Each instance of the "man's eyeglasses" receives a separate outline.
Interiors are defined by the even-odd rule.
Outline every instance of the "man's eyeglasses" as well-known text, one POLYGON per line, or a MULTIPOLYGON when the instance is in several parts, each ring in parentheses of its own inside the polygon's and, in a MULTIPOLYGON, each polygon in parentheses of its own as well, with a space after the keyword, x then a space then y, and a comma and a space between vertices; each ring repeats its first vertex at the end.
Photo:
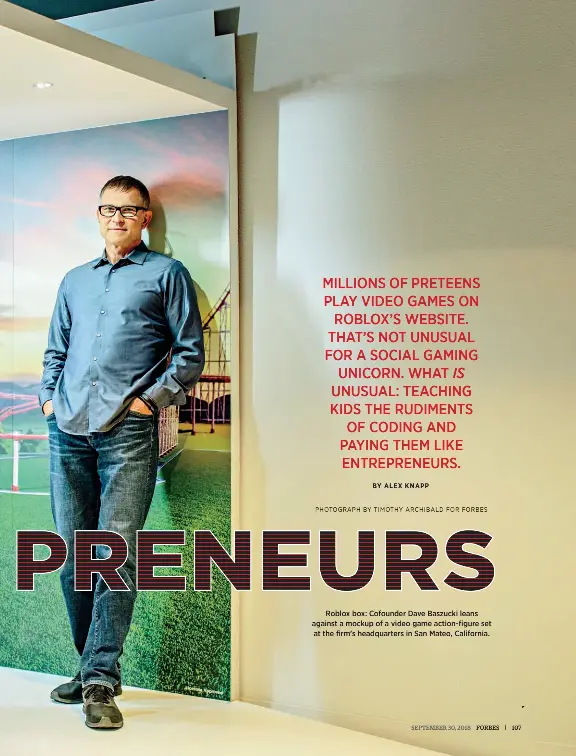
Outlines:
POLYGON ((98 207, 99 213, 104 217, 113 218, 118 210, 124 218, 135 218, 139 210, 146 210, 149 208, 138 206, 122 206, 120 207, 112 205, 102 205, 98 207))

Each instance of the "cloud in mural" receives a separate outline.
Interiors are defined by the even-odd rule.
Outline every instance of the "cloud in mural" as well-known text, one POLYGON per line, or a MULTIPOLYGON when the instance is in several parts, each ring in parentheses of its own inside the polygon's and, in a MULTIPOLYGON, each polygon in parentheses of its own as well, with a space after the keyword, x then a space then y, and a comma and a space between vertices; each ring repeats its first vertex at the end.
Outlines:
POLYGON ((222 198, 225 193, 225 189, 221 181, 216 177, 198 176, 181 174, 172 176, 160 182, 152 184, 149 188, 152 200, 159 200, 161 204, 167 204, 176 209, 189 209, 199 203, 203 204, 208 201, 222 198))
POLYGON ((29 207, 51 207, 54 203, 46 201, 37 201, 29 200, 18 197, 14 197, 0 196, 0 202, 4 202, 9 203, 12 205, 21 205, 29 207))

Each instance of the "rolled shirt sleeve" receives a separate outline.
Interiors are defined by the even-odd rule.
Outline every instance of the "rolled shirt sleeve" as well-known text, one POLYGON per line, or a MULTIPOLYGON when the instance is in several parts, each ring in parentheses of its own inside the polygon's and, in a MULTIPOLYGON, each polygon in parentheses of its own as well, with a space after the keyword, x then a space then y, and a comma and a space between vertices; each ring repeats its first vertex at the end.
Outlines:
POLYGON ((158 409, 171 405, 185 405, 186 395, 198 382, 205 364, 205 354, 202 324, 195 288, 189 272, 185 266, 177 260, 168 269, 164 297, 165 315, 173 340, 170 363, 164 373, 159 376, 155 383, 142 394, 143 398, 151 401, 158 409))
POLYGON ((44 354, 43 363, 43 371, 38 398, 41 408, 49 400, 51 400, 59 377, 64 367, 68 352, 71 324, 71 318, 66 299, 66 275, 59 286, 55 305, 51 319, 48 337, 48 344, 44 354))

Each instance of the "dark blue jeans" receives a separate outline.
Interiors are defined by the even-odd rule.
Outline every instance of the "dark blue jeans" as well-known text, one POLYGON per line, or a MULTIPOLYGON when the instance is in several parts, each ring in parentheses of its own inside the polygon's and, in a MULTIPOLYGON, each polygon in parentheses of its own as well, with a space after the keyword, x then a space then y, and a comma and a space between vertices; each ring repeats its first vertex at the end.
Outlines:
MULTIPOLYGON (((80 667, 83 685, 96 683, 112 687, 120 680, 120 657, 130 627, 136 595, 136 533, 144 527, 154 492, 158 460, 158 428, 156 415, 142 415, 132 411, 110 431, 83 436, 67 434, 59 429, 54 414, 47 416, 50 451, 50 484, 52 512, 57 532, 66 542, 68 549, 67 561, 60 571, 61 584, 75 646, 81 658, 80 667), (128 559, 118 571, 130 591, 111 591, 100 575, 94 576, 92 591, 75 591, 74 572, 74 534, 76 530, 97 530, 108 530, 120 534, 128 543, 128 559)), ((106 546, 97 546, 95 554, 99 559, 110 555, 106 546)))

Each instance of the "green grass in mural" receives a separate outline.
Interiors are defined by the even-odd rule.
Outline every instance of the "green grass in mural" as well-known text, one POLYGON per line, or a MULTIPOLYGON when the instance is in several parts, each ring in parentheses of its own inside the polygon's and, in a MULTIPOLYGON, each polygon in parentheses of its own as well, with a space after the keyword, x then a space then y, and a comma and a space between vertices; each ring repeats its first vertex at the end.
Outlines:
MULTIPOLYGON (((48 452, 40 456, 21 456, 19 482, 20 488, 24 491, 41 491, 48 492, 49 487, 48 452)), ((6 490, 10 490, 12 483, 12 457, 0 456, 0 489, 6 490)), ((50 507, 47 503, 48 513, 50 513, 50 507)))
MULTIPOLYGON (((126 685, 229 699, 230 635, 230 586, 217 569, 213 571, 213 591, 193 592, 193 530, 204 529, 212 530, 226 548, 230 549, 230 455, 224 451, 228 445, 227 432, 221 433, 196 437, 182 436, 177 452, 159 473, 164 481, 157 486, 146 529, 184 529, 187 533, 187 545, 182 548, 183 570, 162 570, 161 574, 186 574, 188 590, 184 592, 145 592, 138 595, 131 630, 122 659, 123 679, 126 685)), ((48 496, 0 494, 0 665, 66 675, 76 672, 78 660, 72 643, 57 573, 36 577, 36 591, 32 593, 15 591, 15 532, 20 529, 54 529, 48 496)), ((47 483, 47 459, 33 458, 22 461, 21 490, 45 490, 47 483)), ((7 459, 0 460, 0 488, 10 487, 11 469, 7 459)), ((178 551, 180 547, 168 546, 156 550, 178 551)))

